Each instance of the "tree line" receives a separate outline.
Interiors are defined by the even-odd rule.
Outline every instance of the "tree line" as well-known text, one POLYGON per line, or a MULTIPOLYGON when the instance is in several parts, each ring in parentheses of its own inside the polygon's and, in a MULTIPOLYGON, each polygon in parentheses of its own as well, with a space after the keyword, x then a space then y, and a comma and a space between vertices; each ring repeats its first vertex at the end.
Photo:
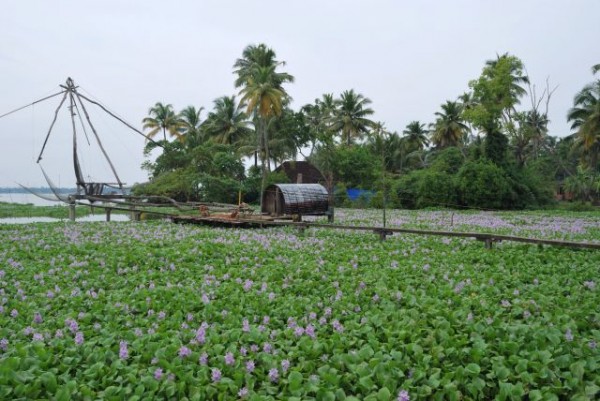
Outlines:
MULTIPOLYGON (((198 200, 236 203, 240 190, 247 202, 256 201, 264 188, 271 182, 286 182, 286 176, 273 173, 272 169, 287 160, 306 159, 321 170, 336 204, 349 204, 345 188, 362 188, 374 195, 362 203, 379 207, 385 200, 394 206, 414 208, 445 205, 505 209, 542 206, 552 202, 557 192, 567 197, 587 201, 596 201, 600 190, 599 160, 600 144, 600 79, 588 84, 575 97, 566 119, 571 123, 572 134, 559 138, 548 135, 548 109, 554 89, 549 82, 541 89, 532 84, 521 59, 507 53, 485 62, 480 76, 470 81, 465 92, 441 105, 432 122, 410 121, 400 133, 387 129, 384 122, 373 121, 372 100, 351 88, 337 95, 327 93, 294 111, 286 86, 294 82, 294 77, 285 71, 285 62, 278 60, 275 51, 264 44, 248 45, 233 65, 237 94, 218 98, 203 119, 204 107, 189 106, 178 112, 169 104, 157 102, 143 120, 143 127, 149 140, 144 149, 147 156, 160 147, 160 153, 153 162, 148 158, 142 166, 149 172, 149 182, 135 186, 134 191, 139 194, 165 195, 180 200, 198 200), (242 161, 246 158, 254 159, 253 165, 247 172, 242 161)), ((594 75, 600 70, 600 64, 591 68, 594 75)))

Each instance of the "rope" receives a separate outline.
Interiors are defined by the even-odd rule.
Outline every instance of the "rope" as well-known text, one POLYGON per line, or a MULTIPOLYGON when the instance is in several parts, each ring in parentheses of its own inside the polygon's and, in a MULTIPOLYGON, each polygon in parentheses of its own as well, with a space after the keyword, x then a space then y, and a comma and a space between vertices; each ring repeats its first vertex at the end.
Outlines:
POLYGON ((35 101, 24 106, 18 108, 14 110, 8 112, 4 114, 0 115, 0 118, 2 118, 17 112, 28 107, 35 105, 35 104, 54 97, 64 93, 66 91, 64 90, 35 101))

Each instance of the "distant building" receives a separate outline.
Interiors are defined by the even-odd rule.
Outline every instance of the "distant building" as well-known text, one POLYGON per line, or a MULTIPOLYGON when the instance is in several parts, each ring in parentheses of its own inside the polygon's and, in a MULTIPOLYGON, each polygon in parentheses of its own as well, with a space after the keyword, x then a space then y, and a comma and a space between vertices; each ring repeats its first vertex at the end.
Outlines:
POLYGON ((306 161, 286 161, 274 170, 276 172, 283 172, 289 179, 291 183, 320 184, 325 184, 325 179, 321 172, 313 165, 306 161))

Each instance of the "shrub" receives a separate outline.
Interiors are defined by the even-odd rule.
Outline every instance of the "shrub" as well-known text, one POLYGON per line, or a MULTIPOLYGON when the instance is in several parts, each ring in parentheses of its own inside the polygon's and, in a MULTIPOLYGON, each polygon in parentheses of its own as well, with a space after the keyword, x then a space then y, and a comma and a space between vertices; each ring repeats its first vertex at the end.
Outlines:
POLYGON ((460 201, 465 206, 495 209, 510 208, 513 199, 513 195, 511 189, 511 185, 504 171, 494 163, 486 160, 468 162, 463 165, 457 174, 455 180, 458 191, 460 201))

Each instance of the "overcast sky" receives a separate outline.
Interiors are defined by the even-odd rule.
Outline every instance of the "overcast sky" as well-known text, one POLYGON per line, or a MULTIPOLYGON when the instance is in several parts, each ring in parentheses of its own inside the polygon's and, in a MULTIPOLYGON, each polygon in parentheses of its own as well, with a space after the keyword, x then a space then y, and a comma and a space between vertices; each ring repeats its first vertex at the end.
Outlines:
MULTIPOLYGON (((418 1, 388 0, 216 1, 115 0, 91 1, 5 0, 0 15, 0 115, 57 91, 67 77, 72 77, 85 95, 92 96, 141 129, 141 121, 155 102, 171 103, 177 111, 189 105, 211 109, 214 98, 235 93, 232 65, 248 44, 265 43, 276 51, 278 59, 286 62, 284 70, 295 77, 295 83, 287 86, 295 110, 325 93, 336 94, 351 88, 371 99, 376 121, 383 121, 389 130, 401 132, 412 119, 429 123, 441 104, 468 90, 468 81, 479 77, 485 61, 507 52, 523 60, 532 82, 543 88, 548 77, 552 86, 559 85, 550 102, 550 135, 559 136, 570 134, 565 117, 575 93, 592 80, 591 66, 600 62, 599 35, 600 0, 488 0, 418 1)), ((42 174, 35 162, 60 98, 55 98, 0 120, 0 186, 15 186, 16 182, 29 186, 46 185, 42 174)), ((142 169, 144 139, 90 107, 92 118, 122 180, 129 184, 144 181, 148 177, 142 169)), ((50 137, 42 165, 57 185, 72 186, 71 135, 66 112, 50 137)), ((99 181, 111 179, 107 165, 84 153, 82 162, 86 176, 99 181)))

